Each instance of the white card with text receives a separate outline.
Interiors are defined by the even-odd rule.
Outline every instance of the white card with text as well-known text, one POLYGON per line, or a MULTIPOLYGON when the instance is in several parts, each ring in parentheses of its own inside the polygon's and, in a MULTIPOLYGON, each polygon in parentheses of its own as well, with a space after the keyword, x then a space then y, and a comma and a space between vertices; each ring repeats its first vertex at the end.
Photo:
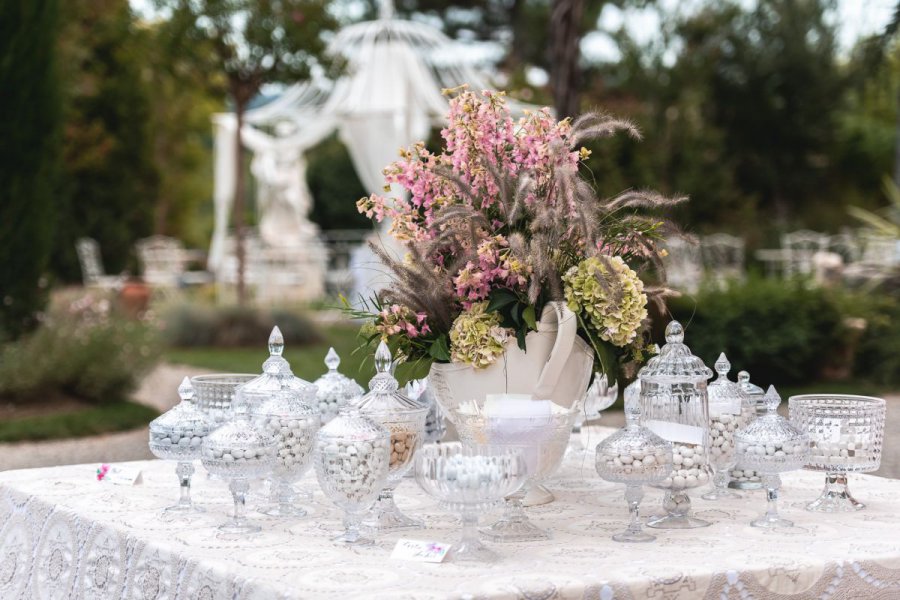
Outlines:
POLYGON ((140 469, 135 467, 131 467, 111 466, 109 470, 104 477, 104 480, 116 485, 125 485, 130 486, 142 483, 142 473, 140 469))
POLYGON ((436 542, 406 539, 399 539, 396 544, 390 557, 395 559, 424 562, 438 563, 442 562, 452 545, 436 542))

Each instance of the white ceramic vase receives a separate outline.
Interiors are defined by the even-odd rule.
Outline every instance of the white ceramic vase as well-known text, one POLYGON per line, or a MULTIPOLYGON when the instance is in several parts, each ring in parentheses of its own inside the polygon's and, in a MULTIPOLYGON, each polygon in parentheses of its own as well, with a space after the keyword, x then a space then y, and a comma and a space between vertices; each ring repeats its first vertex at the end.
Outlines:
POLYGON ((519 348, 514 337, 507 340, 504 355, 489 367, 478 369, 463 363, 433 363, 428 377, 429 385, 442 409, 450 420, 454 421, 454 410, 460 403, 475 399, 483 399, 486 394, 526 394, 535 399, 549 399, 561 406, 568 408, 584 398, 593 369, 593 352, 589 345, 577 335, 577 316, 562 302, 550 302, 545 306, 536 330, 526 335, 526 352, 519 348))

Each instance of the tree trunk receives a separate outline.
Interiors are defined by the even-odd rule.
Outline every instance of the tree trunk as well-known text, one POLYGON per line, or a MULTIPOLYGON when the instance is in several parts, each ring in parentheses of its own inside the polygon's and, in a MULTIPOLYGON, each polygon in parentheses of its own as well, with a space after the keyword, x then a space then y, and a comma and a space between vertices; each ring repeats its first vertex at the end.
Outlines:
POLYGON ((245 306, 247 298, 245 276, 245 268, 246 258, 244 233, 245 193, 244 170, 244 150, 242 142, 242 129, 245 106, 239 99, 235 106, 235 111, 237 124, 235 136, 236 149, 235 153, 236 159, 236 169, 233 211, 233 218, 235 234, 235 252, 237 263, 237 301, 240 306, 245 306))
POLYGON ((579 97, 580 73, 579 66, 581 33, 581 21, 583 16, 584 0, 553 0, 550 23, 551 57, 551 87, 558 118, 578 115, 579 110, 579 97))
MULTIPOLYGON (((900 87, 898 87, 896 106, 897 111, 895 123, 895 147, 894 168, 893 177, 894 183, 900 186, 900 87)), ((900 11, 900 5, 898 5, 898 11, 900 11)))

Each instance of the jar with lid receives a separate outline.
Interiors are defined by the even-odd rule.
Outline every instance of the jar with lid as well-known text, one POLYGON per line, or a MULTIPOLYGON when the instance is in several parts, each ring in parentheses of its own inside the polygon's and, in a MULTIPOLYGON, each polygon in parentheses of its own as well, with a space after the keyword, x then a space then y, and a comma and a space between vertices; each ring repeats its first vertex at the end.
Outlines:
POLYGON ((714 472, 713 479, 713 489, 701 496, 706 500, 739 499, 741 495, 729 489, 730 471, 735 465, 736 458, 734 434, 746 424, 749 414, 745 408, 745 397, 738 384, 728 379, 728 374, 732 366, 723 352, 714 365, 718 377, 708 385, 710 424, 710 441, 709 448, 710 464, 714 472))
POLYGON ((626 530, 611 537, 614 541, 625 542, 649 542, 655 540, 654 536, 642 530, 639 514, 639 505, 643 495, 643 485, 660 482, 671 476, 673 468, 672 444, 658 436, 648 429, 639 425, 641 410, 638 399, 634 399, 625 406, 626 423, 625 427, 607 438, 596 446, 595 465, 598 474, 604 480, 617 483, 624 483, 626 487, 625 498, 628 503, 631 520, 626 530))
POLYGON ((261 513, 273 516, 289 516, 298 517, 306 515, 306 510, 296 505, 297 495, 294 484, 302 478, 310 466, 311 456, 316 434, 320 426, 319 413, 317 409, 305 402, 299 392, 285 386, 279 391, 274 393, 272 397, 261 404, 253 407, 252 412, 253 421, 261 432, 270 436, 276 443, 274 462, 270 476, 272 484, 271 503, 259 509, 261 513))
POLYGON ((165 509, 164 513, 180 513, 203 512, 202 508, 193 504, 190 495, 190 487, 191 477, 195 471, 193 461, 201 457, 201 444, 208 434, 217 426, 214 420, 193 403, 194 391, 189 379, 185 377, 177 390, 182 402, 152 421, 149 426, 149 449, 159 459, 177 461, 176 471, 181 487, 180 499, 176 504, 165 509))
POLYGON ((229 422, 221 426, 206 437, 201 446, 201 462, 209 473, 229 482, 229 486, 234 502, 234 510, 232 520, 218 527, 224 537, 235 537, 258 532, 261 528, 246 519, 246 497, 251 482, 262 477, 273 468, 276 445, 275 440, 270 436, 258 430, 250 419, 247 403, 243 398, 242 392, 238 389, 233 404, 234 417, 229 422))
POLYGON ((386 428, 390 433, 391 449, 387 481, 377 500, 370 518, 365 523, 380 531, 390 531, 423 527, 423 523, 402 513, 394 502, 393 491, 413 465, 416 451, 422 444, 425 431, 425 421, 429 406, 411 399, 399 392, 399 384, 391 373, 392 357, 386 343, 381 341, 375 353, 376 374, 369 383, 370 391, 361 398, 356 405, 360 412, 386 428))
POLYGON ((643 425, 673 445, 673 471, 671 476, 651 485, 666 490, 663 502, 664 515, 651 518, 647 523, 649 527, 683 529, 709 526, 709 522, 695 517, 690 513, 691 501, 687 491, 707 484, 710 478, 709 453, 709 421, 707 383, 712 374, 700 358, 694 356, 684 341, 684 330, 680 323, 672 320, 666 328, 666 343, 640 372, 640 397, 643 425))
POLYGON ((803 467, 809 454, 809 438, 806 432, 797 427, 776 412, 781 400, 774 387, 770 386, 764 398, 767 413, 759 417, 736 434, 736 448, 741 464, 760 473, 763 485, 766 490, 768 504, 766 513, 751 522, 751 526, 765 528, 781 528, 794 526, 792 522, 779 516, 777 509, 778 490, 781 484, 779 473, 797 470, 803 467))
POLYGON ((388 474, 390 455, 390 432, 384 427, 367 417, 363 416, 355 406, 346 406, 341 408, 338 415, 318 431, 314 448, 313 461, 318 482, 325 496, 344 511, 344 532, 334 540, 349 545, 370 545, 374 540, 362 534, 360 526, 363 516, 372 506, 384 486, 388 474))
MULTIPOLYGON (((766 391, 751 382, 749 372, 740 370, 737 377, 737 382, 742 394, 742 411, 744 423, 749 423, 758 416, 767 413, 763 399, 766 391)), ((728 484, 729 489, 752 490, 762 489, 762 482, 758 473, 751 469, 743 467, 739 461, 739 457, 736 457, 736 465, 730 472, 730 480, 728 484)))

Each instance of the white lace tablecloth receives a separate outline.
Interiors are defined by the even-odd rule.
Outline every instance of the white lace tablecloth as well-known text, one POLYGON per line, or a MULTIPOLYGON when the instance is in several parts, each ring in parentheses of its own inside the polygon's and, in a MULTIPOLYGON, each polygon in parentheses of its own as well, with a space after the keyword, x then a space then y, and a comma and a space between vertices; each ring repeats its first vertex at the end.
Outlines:
MULTIPOLYGON (((710 528, 684 531, 656 531, 659 540, 651 544, 630 545, 611 542, 610 535, 622 529, 628 516, 621 489, 598 480, 591 461, 567 463, 550 486, 558 501, 528 510, 534 521, 553 530, 552 541, 493 545, 505 558, 493 565, 412 563, 392 560, 389 553, 398 536, 451 543, 459 535, 455 517, 443 512, 409 480, 398 487, 398 504, 409 513, 425 518, 428 529, 382 537, 372 550, 350 550, 328 541, 340 529, 339 514, 318 490, 312 476, 299 485, 315 492, 309 518, 283 521, 253 513, 265 532, 237 543, 217 539, 215 527, 225 519, 231 503, 223 483, 207 479, 201 468, 195 477, 194 496, 209 512, 186 521, 162 521, 159 511, 178 496, 173 464, 152 461, 132 463, 143 470, 143 483, 131 488, 94 480, 96 464, 0 472, 0 599, 38 598, 235 600, 297 598, 383 599, 488 598, 619 600, 826 598, 900 599, 900 481, 867 476, 851 476, 851 488, 869 509, 856 514, 821 515, 805 512, 801 506, 819 493, 823 475, 799 471, 784 477, 782 513, 797 523, 793 529, 771 533, 747 525, 765 506, 762 492, 750 492, 745 499, 716 503, 695 499, 696 514, 714 522, 710 528)), ((645 499, 647 509, 658 507, 660 492, 652 490, 645 499)))

